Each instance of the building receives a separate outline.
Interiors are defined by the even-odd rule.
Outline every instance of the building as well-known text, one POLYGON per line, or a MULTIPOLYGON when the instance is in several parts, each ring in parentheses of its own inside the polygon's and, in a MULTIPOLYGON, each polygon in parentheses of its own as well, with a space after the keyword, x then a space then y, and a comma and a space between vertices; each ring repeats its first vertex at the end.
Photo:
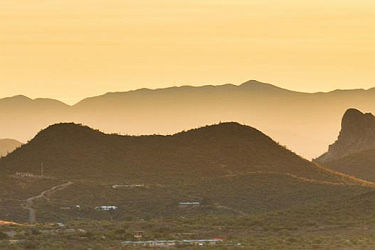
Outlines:
POLYGON ((19 177, 36 177, 34 174, 26 172, 16 172, 16 174, 15 175, 19 177))
POLYGON ((112 185, 113 190, 114 189, 127 188, 143 188, 147 187, 143 184, 119 184, 115 185, 112 185))
POLYGON ((136 231, 134 234, 134 238, 138 240, 142 238, 143 238, 144 234, 144 232, 142 231, 136 231))
POLYGON ((96 210, 103 211, 112 211, 117 210, 118 207, 116 206, 110 205, 112 206, 99 206, 95 207, 96 210))
POLYGON ((223 244, 224 240, 225 239, 215 238, 216 239, 198 240, 161 240, 139 241, 123 241, 122 244, 127 246, 138 247, 148 247, 152 248, 157 247, 178 247, 199 246, 214 246, 218 245, 223 244))
POLYGON ((176 246, 176 241, 172 240, 154 240, 152 241, 123 241, 122 244, 127 246, 138 247, 172 247, 176 246))
POLYGON ((190 207, 196 207, 200 206, 200 202, 193 201, 195 202, 179 202, 179 207, 183 208, 190 207))

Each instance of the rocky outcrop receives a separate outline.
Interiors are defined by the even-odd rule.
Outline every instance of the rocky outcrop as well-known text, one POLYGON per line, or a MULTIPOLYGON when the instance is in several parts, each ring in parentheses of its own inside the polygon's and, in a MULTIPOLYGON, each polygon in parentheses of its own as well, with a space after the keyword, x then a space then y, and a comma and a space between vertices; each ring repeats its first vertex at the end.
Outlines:
POLYGON ((372 149, 375 148, 375 117, 370 113, 363 113, 356 109, 348 109, 345 113, 343 117, 341 127, 341 131, 336 142, 329 146, 328 152, 324 154, 320 157, 316 159, 319 162, 326 162, 338 159, 346 156, 350 154, 372 149))

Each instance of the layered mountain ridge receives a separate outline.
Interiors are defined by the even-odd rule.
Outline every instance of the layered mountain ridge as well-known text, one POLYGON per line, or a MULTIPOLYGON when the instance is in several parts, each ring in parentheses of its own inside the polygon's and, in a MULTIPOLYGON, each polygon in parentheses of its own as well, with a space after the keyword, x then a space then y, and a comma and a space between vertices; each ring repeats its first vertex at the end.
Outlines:
POLYGON ((341 90, 324 93, 305 93, 287 90, 268 84, 252 80, 239 85, 228 84, 219 86, 210 85, 198 87, 187 86, 158 89, 142 89, 125 92, 115 92, 85 99, 72 106, 51 99, 38 99, 32 100, 23 96, 11 98, 0 99, 0 137, 14 138, 23 141, 30 140, 42 129, 56 123, 65 122, 81 123, 108 133, 114 133, 138 135, 145 134, 171 134, 194 127, 228 121, 234 121, 253 126, 260 129, 277 141, 303 156, 309 158, 315 157, 325 151, 324 147, 334 140, 334 135, 338 133, 341 114, 351 107, 375 112, 375 90, 341 90))

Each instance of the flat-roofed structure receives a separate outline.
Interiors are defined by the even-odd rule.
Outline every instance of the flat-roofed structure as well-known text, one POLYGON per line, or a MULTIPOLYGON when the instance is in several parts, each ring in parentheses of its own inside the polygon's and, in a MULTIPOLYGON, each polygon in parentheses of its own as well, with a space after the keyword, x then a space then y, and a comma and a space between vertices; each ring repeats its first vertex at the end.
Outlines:
POLYGON ((192 240, 161 240, 139 241, 123 241, 122 244, 127 246, 140 247, 168 247, 189 246, 213 246, 221 244, 224 242, 224 239, 218 238, 214 238, 214 239, 192 240))

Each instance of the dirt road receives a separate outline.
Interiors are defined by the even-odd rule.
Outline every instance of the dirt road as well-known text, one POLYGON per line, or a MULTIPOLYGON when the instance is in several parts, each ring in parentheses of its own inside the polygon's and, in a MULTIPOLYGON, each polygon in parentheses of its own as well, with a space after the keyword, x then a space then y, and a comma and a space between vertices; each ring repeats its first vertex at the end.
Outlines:
POLYGON ((60 190, 64 189, 73 183, 69 181, 69 182, 55 186, 49 189, 44 191, 38 195, 36 196, 31 197, 26 200, 26 204, 24 206, 25 209, 29 210, 29 223, 33 224, 36 223, 36 211, 33 207, 33 203, 35 200, 43 198, 48 199, 48 196, 60 190))

